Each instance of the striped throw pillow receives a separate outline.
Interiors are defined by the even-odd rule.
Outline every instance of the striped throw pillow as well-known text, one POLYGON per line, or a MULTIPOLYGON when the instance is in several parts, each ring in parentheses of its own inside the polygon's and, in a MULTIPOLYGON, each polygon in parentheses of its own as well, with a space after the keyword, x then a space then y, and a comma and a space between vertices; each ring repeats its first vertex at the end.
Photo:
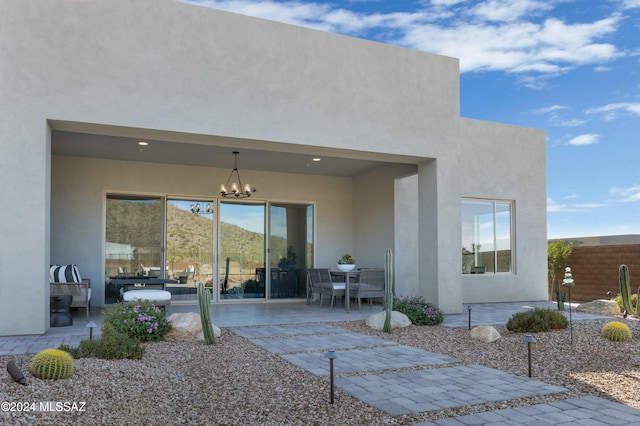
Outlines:
POLYGON ((50 268, 50 278, 51 282, 65 283, 69 283, 73 282, 78 283, 82 281, 79 271, 76 265, 70 264, 72 265, 52 265, 50 268))

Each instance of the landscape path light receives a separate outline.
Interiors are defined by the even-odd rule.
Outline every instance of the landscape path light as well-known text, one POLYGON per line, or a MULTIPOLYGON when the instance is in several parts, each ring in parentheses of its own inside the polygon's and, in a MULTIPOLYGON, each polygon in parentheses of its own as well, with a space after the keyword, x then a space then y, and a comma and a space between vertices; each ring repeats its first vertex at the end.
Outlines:
POLYGON ((94 321, 90 321, 86 326, 86 328, 89 328, 89 340, 92 340, 93 336, 93 329, 97 327, 97 326, 94 321))
POLYGON ((334 361, 337 357, 335 350, 330 350, 325 354, 325 358, 328 358, 330 363, 330 403, 333 404, 334 402, 334 361))
POLYGON ((19 383, 23 385, 27 385, 25 376, 24 375, 20 369, 15 363, 12 359, 11 361, 8 362, 7 366, 7 370, 10 375, 14 381, 19 383))
POLYGON ((570 337, 571 343, 573 343, 572 332, 572 321, 571 298, 571 287, 575 285, 575 283, 572 277, 571 268, 566 266, 565 272, 565 276, 562 285, 568 287, 569 303, 569 307, 570 337))
POLYGON ((471 314, 472 308, 470 304, 467 308, 468 312, 468 327, 470 331, 471 329, 471 314))
POLYGON ((532 346, 531 348, 532 343, 536 343, 536 342, 535 338, 530 334, 528 334, 524 337, 523 342, 527 343, 528 351, 528 376, 532 378, 532 346))

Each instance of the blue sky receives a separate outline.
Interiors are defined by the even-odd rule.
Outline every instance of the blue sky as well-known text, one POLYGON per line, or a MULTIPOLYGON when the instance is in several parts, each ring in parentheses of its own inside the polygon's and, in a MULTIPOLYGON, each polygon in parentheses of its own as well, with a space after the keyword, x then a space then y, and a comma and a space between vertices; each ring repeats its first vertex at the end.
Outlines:
POLYGON ((461 73, 461 115, 465 117, 545 129, 547 133, 547 160, 548 238, 560 238, 640 233, 640 26, 640 0, 429 0, 417 1, 395 0, 347 0, 339 1, 183 0, 190 3, 459 58, 461 73))

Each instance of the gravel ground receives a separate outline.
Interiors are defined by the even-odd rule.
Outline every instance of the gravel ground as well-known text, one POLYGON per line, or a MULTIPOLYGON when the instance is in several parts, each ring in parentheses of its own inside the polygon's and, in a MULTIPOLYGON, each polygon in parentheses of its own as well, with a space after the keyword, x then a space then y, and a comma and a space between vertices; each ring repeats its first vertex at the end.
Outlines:
MULTIPOLYGON (((329 385, 327 380, 308 373, 226 330, 215 346, 207 346, 200 342, 186 343, 147 343, 145 357, 139 361, 76 360, 74 376, 66 380, 48 381, 33 378, 27 371, 32 355, 0 357, 3 368, 11 358, 21 367, 28 381, 28 386, 20 386, 4 373, 1 382, 0 394, 2 401, 27 402, 60 401, 85 402, 84 411, 43 413, 21 412, 0 412, 0 424, 32 425, 95 424, 133 425, 176 424, 291 425, 327 424, 400 425, 477 412, 558 400, 590 394, 616 401, 640 409, 640 345, 640 322, 634 319, 621 319, 633 329, 635 339, 628 343, 611 342, 599 336, 602 327, 608 320, 574 321, 571 342, 569 329, 535 334, 537 341, 533 346, 533 379, 568 388, 568 392, 393 418, 337 389, 335 405, 328 404, 329 385)), ((470 339, 466 328, 430 327, 411 326, 388 334, 371 330, 361 321, 333 323, 353 331, 376 336, 402 344, 456 357, 464 364, 479 364, 522 376, 528 375, 527 345, 522 342, 523 335, 509 332, 502 326, 495 327, 503 337, 495 343, 486 344, 470 339)))

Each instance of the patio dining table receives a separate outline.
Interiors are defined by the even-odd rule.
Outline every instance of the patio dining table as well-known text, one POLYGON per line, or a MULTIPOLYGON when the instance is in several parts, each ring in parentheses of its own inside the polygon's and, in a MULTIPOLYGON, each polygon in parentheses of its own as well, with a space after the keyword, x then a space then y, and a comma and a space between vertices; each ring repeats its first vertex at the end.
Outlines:
POLYGON ((332 276, 341 277, 339 278, 344 279, 345 285, 345 308, 348 314, 350 311, 350 295, 349 293, 351 278, 357 278, 360 274, 359 270, 346 271, 336 270, 331 270, 330 272, 332 276))

